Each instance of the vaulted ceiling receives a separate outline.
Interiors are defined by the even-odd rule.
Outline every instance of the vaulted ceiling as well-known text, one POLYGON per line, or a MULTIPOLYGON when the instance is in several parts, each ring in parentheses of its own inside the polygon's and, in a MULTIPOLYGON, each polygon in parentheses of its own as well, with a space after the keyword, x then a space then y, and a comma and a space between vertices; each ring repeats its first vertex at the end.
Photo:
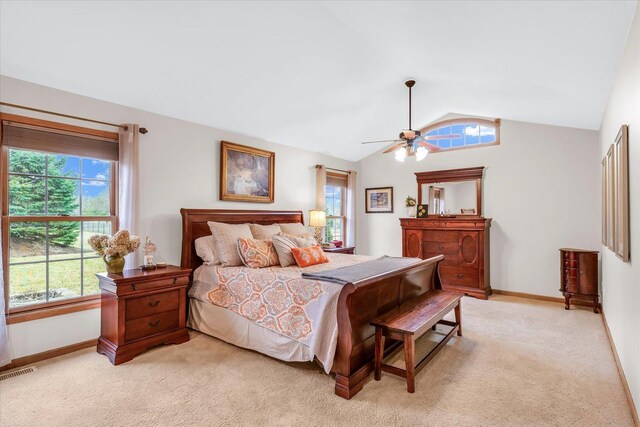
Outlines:
POLYGON ((0 73, 83 95, 356 161, 382 147, 359 144, 365 140, 394 138, 407 124, 407 94, 403 81, 414 77, 414 129, 450 112, 598 130, 636 6, 636 1, 546 2, 503 1, 431 2, 81 2, 0 2, 0 73))

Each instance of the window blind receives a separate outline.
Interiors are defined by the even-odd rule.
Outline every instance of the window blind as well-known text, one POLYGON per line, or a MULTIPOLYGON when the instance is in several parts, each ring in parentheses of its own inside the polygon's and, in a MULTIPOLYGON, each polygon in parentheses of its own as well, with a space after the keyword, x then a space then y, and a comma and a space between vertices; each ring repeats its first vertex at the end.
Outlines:
POLYGON ((79 156, 103 160, 118 161, 118 145, 117 141, 97 136, 93 136, 17 123, 9 121, 2 121, 2 144, 5 146, 23 149, 49 152, 53 153, 79 156))

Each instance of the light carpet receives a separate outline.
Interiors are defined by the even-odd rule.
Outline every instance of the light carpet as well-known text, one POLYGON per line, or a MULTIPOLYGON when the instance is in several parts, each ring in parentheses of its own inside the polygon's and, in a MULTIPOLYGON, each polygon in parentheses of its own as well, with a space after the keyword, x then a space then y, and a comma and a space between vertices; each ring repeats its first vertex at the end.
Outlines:
POLYGON ((579 307, 566 312, 561 304, 494 295, 489 301, 463 298, 463 337, 454 337, 438 356, 416 377, 416 394, 407 394, 404 380, 384 373, 381 382, 371 381, 350 401, 334 396, 334 380, 311 363, 284 363, 251 351, 244 350, 199 333, 192 333, 190 342, 177 346, 158 347, 125 364, 115 367, 91 348, 37 364, 37 372, 0 382, 0 426, 81 425, 85 426, 146 425, 176 426, 181 425, 464 425, 602 425, 632 426, 632 419, 600 316, 579 307))

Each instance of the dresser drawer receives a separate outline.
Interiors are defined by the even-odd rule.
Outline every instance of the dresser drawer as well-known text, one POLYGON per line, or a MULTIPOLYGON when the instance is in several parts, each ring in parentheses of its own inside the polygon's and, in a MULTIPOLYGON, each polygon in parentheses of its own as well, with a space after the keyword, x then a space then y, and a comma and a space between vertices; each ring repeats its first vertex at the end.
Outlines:
POLYGON ((479 269, 474 268, 470 268, 447 266, 439 267, 439 274, 442 282, 446 285, 473 286, 477 288, 478 284, 479 269))
POLYGON ((180 303, 180 291, 178 290, 155 294, 142 297, 127 299, 125 308, 126 320, 129 320, 151 315, 172 310, 178 310, 180 303))
POLYGON ((459 237, 457 231, 425 231, 424 238, 425 242, 443 242, 458 243, 459 237))
POLYGON ((577 269, 575 268, 571 268, 563 267, 562 271, 563 275, 563 276, 576 278, 577 276, 577 269))
POLYGON ((577 268, 578 266, 578 262, 579 261, 567 258, 562 261, 562 267, 565 268, 577 268))
POLYGON ((180 277, 173 277, 155 280, 153 281, 146 281, 124 286, 126 289, 121 289, 120 285, 118 289, 118 294, 124 294, 148 290, 156 289, 164 287, 168 287, 182 285, 186 285, 190 282, 188 276, 182 276, 180 277))
POLYGON ((165 312, 126 321, 125 328, 125 341, 130 341, 173 329, 177 328, 179 324, 179 309, 165 312))
MULTIPOLYGON (((459 265, 458 256, 457 254, 444 254, 444 255, 444 259, 438 264, 441 266, 457 266, 459 265)), ((426 259, 434 257, 441 255, 443 255, 442 253, 424 253, 423 255, 423 259, 426 259)))
POLYGON ((563 280, 562 281, 565 292, 576 293, 578 292, 577 279, 576 277, 563 276, 563 280))
POLYGON ((457 242, 453 243, 428 242, 427 242, 424 242, 424 252, 429 253, 444 254, 457 255, 459 251, 459 245, 457 242))

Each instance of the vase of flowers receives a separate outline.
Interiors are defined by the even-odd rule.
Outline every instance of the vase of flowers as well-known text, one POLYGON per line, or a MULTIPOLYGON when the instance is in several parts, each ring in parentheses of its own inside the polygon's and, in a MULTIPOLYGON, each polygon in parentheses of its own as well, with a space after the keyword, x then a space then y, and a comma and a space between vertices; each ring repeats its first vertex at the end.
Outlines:
POLYGON ((415 207, 417 203, 415 198, 411 196, 407 196, 405 200, 405 205, 407 209, 407 216, 410 217, 415 217, 416 215, 415 211, 415 207))
POLYGON ((88 241, 92 249, 98 254, 102 256, 107 268, 107 273, 122 273, 125 265, 125 261, 124 257, 128 254, 133 252, 140 246, 140 241, 138 236, 131 235, 127 229, 116 232, 113 236, 101 235, 94 235, 90 237, 88 241))

